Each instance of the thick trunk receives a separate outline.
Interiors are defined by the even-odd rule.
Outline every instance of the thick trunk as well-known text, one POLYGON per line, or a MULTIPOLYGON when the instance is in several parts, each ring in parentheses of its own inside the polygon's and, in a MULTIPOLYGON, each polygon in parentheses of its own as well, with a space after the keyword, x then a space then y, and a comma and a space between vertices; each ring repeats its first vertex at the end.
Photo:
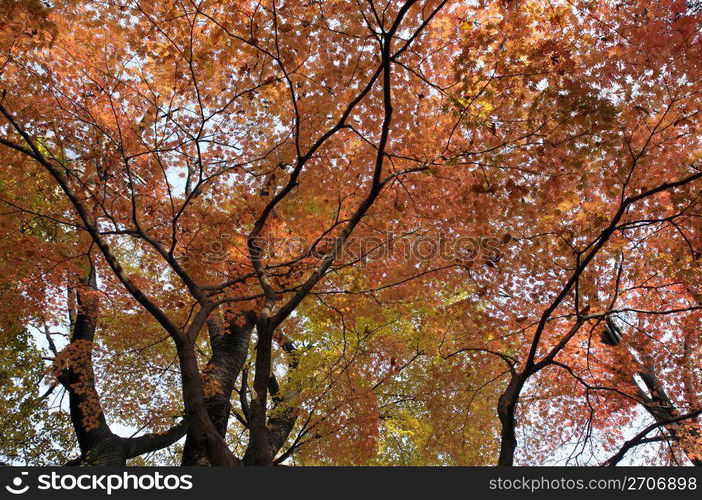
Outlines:
MULTIPOLYGON (((225 437, 231 410, 231 398, 236 381, 240 374, 248 354, 250 338, 253 327, 253 321, 247 321, 241 329, 233 325, 228 325, 224 331, 219 321, 214 319, 208 322, 212 355, 204 371, 219 390, 205 399, 205 408, 216 430, 220 436, 225 437)), ((186 440, 182 461, 182 465, 209 465, 204 449, 197 446, 190 436, 186 440)))
POLYGON ((239 465, 240 461, 235 457, 229 449, 224 439, 218 432, 208 414, 205 404, 202 381, 199 370, 193 344, 187 340, 177 342, 177 348, 180 365, 182 388, 186 419, 188 423, 187 439, 196 450, 204 450, 204 455, 210 465, 239 465))

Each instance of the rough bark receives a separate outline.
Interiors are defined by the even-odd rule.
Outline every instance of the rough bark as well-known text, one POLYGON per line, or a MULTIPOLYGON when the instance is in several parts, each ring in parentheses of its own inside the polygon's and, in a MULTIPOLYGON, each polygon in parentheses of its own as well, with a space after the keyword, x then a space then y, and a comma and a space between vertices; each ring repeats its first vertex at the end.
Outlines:
MULTIPOLYGON (((235 383, 241 372, 247 358, 251 334, 253 327, 253 320, 249 317, 243 326, 238 327, 234 324, 228 324, 224 329, 219 319, 212 319, 208 322, 208 326, 212 355, 204 371, 211 380, 220 389, 216 392, 205 398, 205 407, 211 421, 219 435, 225 437, 231 410, 231 399, 235 383)), ((182 461, 182 465, 209 465, 203 449, 197 447, 190 435, 186 440, 182 461)))
POLYGON ((209 464, 216 466, 227 465, 240 465, 239 459, 235 457, 227 445, 224 439, 218 432, 208 414, 206 409, 203 391, 203 382, 199 369, 193 343, 188 340, 179 339, 176 344, 180 366, 182 390, 186 417, 188 424, 187 438, 195 449, 202 450, 209 464))

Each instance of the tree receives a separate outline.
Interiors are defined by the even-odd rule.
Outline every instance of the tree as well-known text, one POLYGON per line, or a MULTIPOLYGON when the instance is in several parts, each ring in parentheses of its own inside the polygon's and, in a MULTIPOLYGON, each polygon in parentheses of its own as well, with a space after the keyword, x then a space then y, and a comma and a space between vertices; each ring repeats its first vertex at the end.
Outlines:
POLYGON ((575 461, 602 461, 616 454, 623 422, 660 435, 672 450, 656 449, 654 460, 700 460, 699 375, 700 244, 699 223, 700 12, 682 1, 597 3, 586 1, 487 1, 472 5, 446 0, 221 2, 116 0, 111 2, 4 0, 0 27, 0 153, 5 167, 0 175, 0 221, 7 235, 0 247, 4 298, 0 319, 10 344, 32 352, 32 337, 45 336, 53 374, 69 395, 68 410, 83 464, 116 464, 169 447, 186 434, 178 459, 185 465, 269 465, 281 463, 512 464, 517 452, 523 462, 544 463, 547 453, 568 443, 575 461), (615 342, 597 340, 614 325, 627 331, 615 342), (118 437, 115 422, 148 434, 118 437), (602 457, 583 457, 584 446, 595 439, 602 457), (636 413, 641 404, 655 420, 655 428, 636 413), (527 445, 518 449, 519 428, 523 429, 527 445))

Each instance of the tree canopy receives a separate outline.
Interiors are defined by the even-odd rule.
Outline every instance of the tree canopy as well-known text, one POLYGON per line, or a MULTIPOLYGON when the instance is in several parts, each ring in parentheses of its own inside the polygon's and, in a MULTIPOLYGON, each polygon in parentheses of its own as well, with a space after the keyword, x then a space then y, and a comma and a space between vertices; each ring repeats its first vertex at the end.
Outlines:
POLYGON ((702 464, 702 273, 702 6, 698 1, 581 0, 0 0, 0 428, 0 459, 9 463, 47 464, 324 465, 702 464))

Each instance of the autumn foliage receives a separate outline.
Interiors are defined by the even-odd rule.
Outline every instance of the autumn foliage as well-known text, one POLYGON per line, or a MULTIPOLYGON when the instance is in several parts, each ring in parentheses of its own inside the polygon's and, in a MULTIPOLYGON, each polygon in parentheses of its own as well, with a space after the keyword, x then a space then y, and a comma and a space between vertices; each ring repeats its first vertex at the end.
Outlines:
POLYGON ((495 0, 470 2, 447 0, 107 0, 0 0, 0 385, 6 398, 0 405, 0 432, 0 456, 11 463, 265 465, 702 464, 702 273, 702 4, 692 1, 495 0))

